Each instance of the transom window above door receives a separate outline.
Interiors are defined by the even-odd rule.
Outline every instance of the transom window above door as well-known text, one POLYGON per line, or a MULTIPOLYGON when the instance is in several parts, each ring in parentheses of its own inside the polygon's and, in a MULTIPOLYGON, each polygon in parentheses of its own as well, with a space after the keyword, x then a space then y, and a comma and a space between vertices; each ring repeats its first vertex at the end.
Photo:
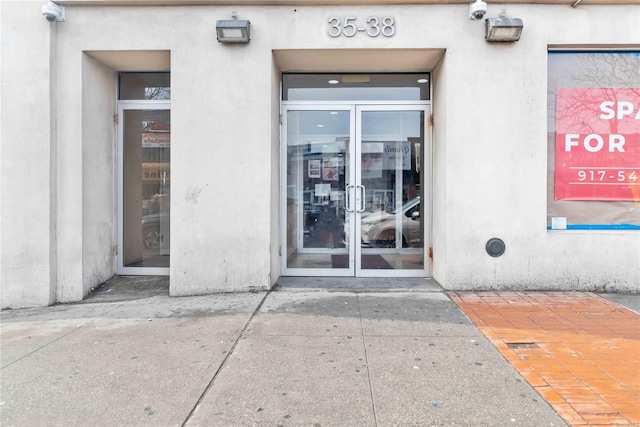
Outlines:
POLYGON ((378 102, 391 101, 430 101, 430 73, 421 73, 391 74, 381 73, 359 74, 321 73, 312 74, 304 73, 284 73, 282 77, 283 87, 283 101, 374 101, 378 102))
POLYGON ((171 100, 170 72, 124 72, 119 74, 119 100, 171 100))

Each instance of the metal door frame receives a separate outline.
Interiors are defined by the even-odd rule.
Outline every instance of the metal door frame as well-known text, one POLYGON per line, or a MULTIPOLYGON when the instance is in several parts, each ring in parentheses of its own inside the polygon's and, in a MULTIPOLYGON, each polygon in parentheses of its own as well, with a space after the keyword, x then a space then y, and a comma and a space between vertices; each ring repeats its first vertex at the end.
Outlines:
MULTIPOLYGON (((428 248, 430 244, 430 225, 431 221, 430 200, 422 200, 430 198, 431 192, 430 178, 431 168, 429 167, 426 174, 422 171, 423 176, 422 181, 424 186, 422 190, 424 196, 425 192, 430 197, 423 197, 420 203, 424 203, 422 210, 428 216, 424 222, 423 248, 422 247, 424 269, 405 270, 395 269, 363 269, 361 263, 364 249, 360 243, 362 217, 360 212, 355 212, 355 223, 354 238, 358 241, 355 252, 355 277, 427 277, 431 274, 428 259, 428 248)), ((430 138, 428 122, 430 113, 430 104, 426 103, 405 103, 401 105, 395 103, 368 105, 356 104, 356 113, 355 122, 356 130, 355 151, 356 165, 355 169, 356 175, 355 185, 362 187, 362 113, 370 111, 423 111, 424 146, 422 150, 423 156, 421 157, 422 165, 431 165, 430 150, 430 138)), ((416 251, 415 249, 400 249, 400 251, 407 252, 416 251)), ((368 250, 366 252, 376 252, 368 250)))
MULTIPOLYGON (((287 249, 286 245, 287 239, 287 196, 288 192, 287 183, 287 157, 288 137, 287 133, 288 111, 349 111, 350 121, 348 153, 349 151, 349 182, 353 182, 355 178, 355 162, 353 153, 355 137, 355 127, 353 126, 355 117, 355 106, 347 103, 334 103, 288 102, 282 104, 282 115, 280 161, 280 234, 280 258, 282 274, 288 276, 316 276, 353 277, 355 272, 354 257, 354 246, 352 242, 348 245, 349 267, 344 269, 322 268, 287 268, 287 249)), ((305 250, 306 253, 330 253, 330 250, 316 249, 305 250)), ((350 219, 348 229, 349 237, 354 235, 354 224, 350 219)))
MULTIPOLYGON (((301 101, 283 101, 281 105, 280 182, 280 220, 279 245, 281 275, 285 276, 338 277, 429 277, 431 273, 428 252, 430 246, 432 213, 431 212, 431 129, 429 125, 431 102, 400 101, 382 102, 368 102, 364 101, 350 102, 339 101, 325 102, 301 101), (361 215, 358 211, 351 213, 349 221, 349 268, 342 269, 326 268, 287 268, 287 261, 287 163, 287 131, 288 111, 306 111, 333 110, 350 112, 349 151, 349 182, 361 185, 361 116, 363 111, 422 111, 424 115, 424 143, 421 160, 423 171, 423 211, 427 217, 424 223, 423 247, 424 269, 419 270, 371 269, 362 269, 361 262, 362 249, 360 244, 361 222, 361 215)), ((357 192, 353 187, 352 201, 359 203, 357 192)))
POLYGON ((168 276, 170 272, 170 267, 124 267, 124 184, 124 112, 131 110, 137 111, 146 110, 171 110, 171 101, 160 101, 150 100, 148 101, 118 101, 117 106, 118 121, 117 130, 117 227, 116 225, 118 248, 116 255, 116 273, 124 275, 163 275, 168 276))

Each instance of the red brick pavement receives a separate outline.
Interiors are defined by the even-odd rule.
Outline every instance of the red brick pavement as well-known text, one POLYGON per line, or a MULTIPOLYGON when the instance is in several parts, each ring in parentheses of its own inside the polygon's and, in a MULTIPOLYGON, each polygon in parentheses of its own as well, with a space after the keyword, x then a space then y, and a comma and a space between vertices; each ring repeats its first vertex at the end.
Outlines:
POLYGON ((640 316, 593 293, 575 292, 456 292, 448 294, 502 354, 557 412, 570 426, 640 426, 640 316))

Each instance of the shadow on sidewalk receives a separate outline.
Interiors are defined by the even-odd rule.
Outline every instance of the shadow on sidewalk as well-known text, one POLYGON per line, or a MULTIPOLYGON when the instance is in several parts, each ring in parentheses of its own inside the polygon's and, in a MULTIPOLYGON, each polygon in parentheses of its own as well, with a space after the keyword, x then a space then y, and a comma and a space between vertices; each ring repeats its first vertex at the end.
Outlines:
POLYGON ((169 296, 169 276, 116 276, 101 285, 85 298, 81 303, 99 303, 125 301, 150 298, 156 296, 169 296))

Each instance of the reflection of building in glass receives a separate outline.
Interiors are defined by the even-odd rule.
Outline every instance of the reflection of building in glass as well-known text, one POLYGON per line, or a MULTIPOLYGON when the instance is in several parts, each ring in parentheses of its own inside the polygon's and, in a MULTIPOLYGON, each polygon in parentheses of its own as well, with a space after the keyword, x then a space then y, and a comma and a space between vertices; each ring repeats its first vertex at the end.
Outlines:
POLYGON ((562 228, 603 229, 640 228, 640 208, 637 203, 640 199, 640 122, 637 117, 640 110, 640 54, 631 52, 550 52, 548 64, 548 171, 547 226, 554 229, 553 223, 562 224, 562 228))

